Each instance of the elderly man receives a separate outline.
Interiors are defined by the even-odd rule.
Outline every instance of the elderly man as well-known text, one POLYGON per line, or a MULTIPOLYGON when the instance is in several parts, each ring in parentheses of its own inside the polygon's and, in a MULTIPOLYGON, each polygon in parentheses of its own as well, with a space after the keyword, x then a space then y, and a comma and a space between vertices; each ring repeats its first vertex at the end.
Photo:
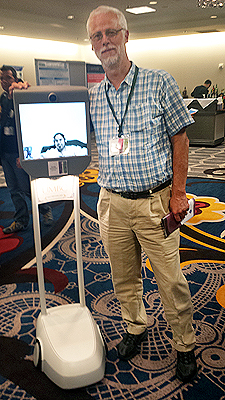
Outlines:
POLYGON ((150 70, 139 68, 129 60, 126 50, 129 34, 125 17, 119 10, 106 6, 100 6, 91 13, 87 22, 87 30, 94 52, 101 62, 106 74, 102 82, 90 89, 90 111, 95 134, 99 157, 99 171, 98 182, 101 188, 98 204, 98 212, 100 231, 105 248, 109 256, 115 293, 121 303, 122 315, 127 325, 127 330, 122 340, 117 347, 119 357, 124 360, 129 360, 139 352, 138 345, 147 338, 147 317, 142 297, 143 287, 141 272, 141 249, 143 248, 151 263, 158 286, 167 319, 172 329, 174 346, 177 351, 177 377, 184 382, 188 382, 197 376, 197 367, 194 353, 195 336, 192 324, 192 304, 188 284, 180 268, 179 249, 179 230, 174 231, 169 237, 165 238, 161 226, 161 220, 171 209, 177 222, 183 219, 188 209, 188 203, 185 190, 188 164, 188 139, 184 128, 194 122, 184 104, 177 85, 171 75, 161 70, 150 70))

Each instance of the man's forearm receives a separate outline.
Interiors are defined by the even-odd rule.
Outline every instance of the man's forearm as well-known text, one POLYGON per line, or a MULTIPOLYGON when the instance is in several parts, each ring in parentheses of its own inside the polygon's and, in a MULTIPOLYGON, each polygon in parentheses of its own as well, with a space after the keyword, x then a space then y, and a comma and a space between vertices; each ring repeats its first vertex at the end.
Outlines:
POLYGON ((185 215, 188 208, 188 202, 186 196, 186 183, 188 168, 188 163, 189 141, 184 128, 177 134, 172 137, 173 159, 173 177, 172 194, 170 204, 171 210, 174 214, 176 219, 179 220, 183 219, 185 215))

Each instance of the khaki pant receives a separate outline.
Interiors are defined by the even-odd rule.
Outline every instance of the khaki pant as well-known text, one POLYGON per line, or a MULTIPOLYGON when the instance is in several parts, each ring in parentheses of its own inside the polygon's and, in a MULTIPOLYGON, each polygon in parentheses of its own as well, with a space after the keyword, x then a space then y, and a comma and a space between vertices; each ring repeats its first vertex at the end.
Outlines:
POLYGON ((152 266, 167 319, 173 331, 173 341, 175 349, 179 351, 189 351, 195 347, 195 337, 192 325, 192 317, 193 313, 190 293, 188 284, 180 268, 179 247, 179 229, 165 239, 160 223, 161 219, 168 211, 171 188, 168 187, 156 193, 151 198, 132 200, 123 198, 119 195, 109 192, 105 188, 101 189, 97 208, 100 227, 100 232, 104 246, 109 256, 112 272, 112 276, 115 293, 121 304, 122 316, 128 327, 128 333, 139 334, 146 330, 147 318, 143 300, 143 285, 141 273, 141 247, 144 250, 152 266))

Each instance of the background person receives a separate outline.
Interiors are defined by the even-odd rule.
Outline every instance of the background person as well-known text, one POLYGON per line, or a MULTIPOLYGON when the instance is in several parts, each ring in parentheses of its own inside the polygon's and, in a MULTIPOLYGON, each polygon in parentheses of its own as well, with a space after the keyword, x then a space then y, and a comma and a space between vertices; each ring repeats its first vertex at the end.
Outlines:
MULTIPOLYGON (((0 124, 1 128, 0 135, 0 156, 3 169, 7 186, 9 190, 15 209, 14 221, 9 227, 3 228, 3 233, 8 234, 23 230, 27 228, 29 221, 29 213, 26 201, 26 195, 31 200, 30 184, 29 175, 20 167, 18 148, 14 110, 12 95, 13 88, 28 89, 29 84, 18 79, 16 71, 13 67, 7 65, 3 65, 0 70, 0 75, 1 85, 4 91, 0 98, 1 111, 0 118, 0 124)), ((51 224, 53 219, 52 216, 51 207, 47 205, 40 205, 40 211, 44 217, 44 221, 46 225, 51 224)))
POLYGON ((171 75, 161 70, 138 69, 128 58, 126 51, 129 33, 124 15, 117 9, 101 5, 91 13, 87 22, 87 31, 94 51, 101 62, 106 74, 105 79, 99 84, 90 89, 90 111, 95 134, 99 158, 99 171, 98 182, 101 187, 97 209, 102 240, 109 257, 112 271, 112 276, 115 293, 121 304, 122 316, 127 325, 127 330, 122 340, 117 347, 119 357, 127 361, 138 353, 138 345, 147 338, 147 318, 143 300, 143 284, 141 274, 141 253, 142 247, 150 260, 158 286, 167 319, 173 331, 173 343, 177 353, 177 377, 187 383, 197 375, 197 367, 194 353, 195 336, 192 324, 192 306, 189 287, 180 267, 179 248, 179 229, 165 239, 160 223, 162 218, 171 209, 177 222, 182 220, 189 208, 185 190, 188 165, 188 139, 184 128, 193 121, 184 103, 178 87, 171 75))
POLYGON ((208 90, 212 83, 211 80, 207 79, 204 83, 203 85, 196 86, 193 91, 192 90, 191 96, 195 98, 207 98, 208 96, 208 90))

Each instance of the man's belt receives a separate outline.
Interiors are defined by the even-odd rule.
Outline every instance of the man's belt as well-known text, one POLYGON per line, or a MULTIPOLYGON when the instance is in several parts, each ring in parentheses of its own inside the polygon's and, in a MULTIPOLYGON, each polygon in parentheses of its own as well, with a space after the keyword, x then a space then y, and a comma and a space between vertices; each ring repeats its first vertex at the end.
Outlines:
POLYGON ((135 199, 146 198, 151 197, 151 195, 167 187, 171 184, 172 180, 171 178, 163 183, 151 189, 144 191, 138 192, 134 192, 130 191, 128 192, 116 191, 111 189, 107 189, 107 191, 112 193, 117 194, 124 198, 128 199, 137 200, 135 199))

